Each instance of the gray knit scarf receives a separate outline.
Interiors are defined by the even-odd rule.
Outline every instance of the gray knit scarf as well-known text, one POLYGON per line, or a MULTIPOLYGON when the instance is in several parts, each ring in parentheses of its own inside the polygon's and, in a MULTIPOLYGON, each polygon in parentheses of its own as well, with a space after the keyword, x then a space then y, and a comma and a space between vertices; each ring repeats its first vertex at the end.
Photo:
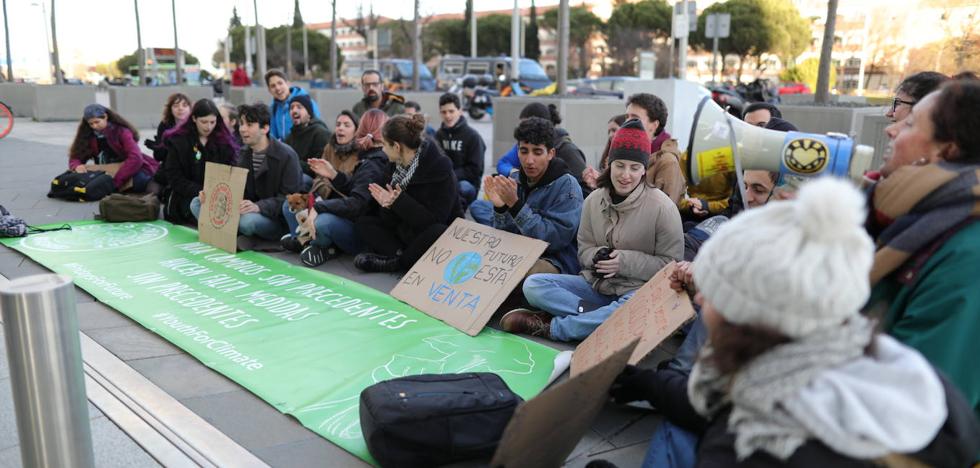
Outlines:
MULTIPOLYGON (((873 335, 873 324, 862 316, 853 316, 843 326, 819 331, 776 347, 755 358, 733 375, 721 375, 706 358, 714 352, 709 343, 705 345, 690 375, 688 386, 688 394, 694 409, 709 419, 731 404, 732 409, 728 422, 728 430, 734 434, 736 455, 740 462, 760 449, 782 460, 786 460, 808 439, 818 438, 808 419, 795 416, 786 409, 794 406, 793 401, 800 390, 822 372, 839 366, 862 356, 873 335)), ((861 448, 841 447, 830 447, 840 452, 850 453, 861 452, 861 448)))
POLYGON ((415 155, 412 161, 407 167, 400 164, 396 164, 391 183, 392 187, 400 186, 404 189, 408 186, 419 164, 421 158, 422 148, 428 143, 424 142, 416 151, 415 155))

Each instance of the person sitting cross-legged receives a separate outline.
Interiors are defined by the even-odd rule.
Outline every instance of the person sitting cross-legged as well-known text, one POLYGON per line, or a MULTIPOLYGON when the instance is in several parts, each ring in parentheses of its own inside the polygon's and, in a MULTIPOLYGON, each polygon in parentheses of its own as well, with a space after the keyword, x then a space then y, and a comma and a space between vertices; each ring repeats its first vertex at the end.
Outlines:
POLYGON ((541 258, 535 263, 526 276, 537 273, 553 273, 576 274, 579 270, 577 255, 576 236, 583 202, 581 189, 563 161, 555 157, 554 128, 550 121, 537 117, 532 117, 522 122, 515 130, 514 136, 519 146, 520 169, 512 177, 488 176, 484 178, 484 190, 493 207, 493 228, 545 241, 549 244, 541 258))
MULTIPOLYGON (((241 215, 238 228, 239 235, 254 236, 269 240, 278 240, 288 229, 283 220, 281 208, 288 194, 300 192, 302 188, 301 170, 297 155, 289 146, 277 140, 269 138, 270 118, 269 108, 265 104, 257 103, 253 105, 244 105, 239 107, 240 121, 239 130, 246 145, 239 157, 238 166, 249 170, 240 209, 241 215)), ((203 191, 191 201, 190 209, 195 218, 199 218, 202 204, 206 203, 208 195, 203 191)))
POLYGON ((634 119, 624 123, 614 136, 609 157, 610 166, 600 177, 598 190, 593 191, 584 202, 577 238, 581 275, 539 274, 528 277, 523 286, 524 295, 531 306, 544 312, 516 309, 501 317, 501 328, 506 331, 536 335, 562 341, 582 340, 590 334, 637 290, 668 263, 682 259, 684 252, 683 234, 679 212, 669 197, 646 181, 646 172, 649 156, 650 140, 641 123, 634 119))

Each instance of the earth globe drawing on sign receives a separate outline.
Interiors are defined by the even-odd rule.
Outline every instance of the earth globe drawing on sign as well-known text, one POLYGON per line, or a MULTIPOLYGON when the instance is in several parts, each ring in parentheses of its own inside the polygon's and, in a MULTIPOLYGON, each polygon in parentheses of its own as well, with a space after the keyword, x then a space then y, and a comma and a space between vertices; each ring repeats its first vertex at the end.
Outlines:
POLYGON ((465 252, 459 254, 449 262, 444 271, 444 280, 450 284, 458 284, 470 280, 479 270, 482 263, 482 258, 477 252, 465 252))
POLYGON ((73 226, 71 230, 55 231, 37 234, 25 238, 20 242, 23 247, 34 250, 52 252, 85 252, 123 248, 141 245, 163 238, 169 233, 166 227, 150 223, 100 223, 73 226))

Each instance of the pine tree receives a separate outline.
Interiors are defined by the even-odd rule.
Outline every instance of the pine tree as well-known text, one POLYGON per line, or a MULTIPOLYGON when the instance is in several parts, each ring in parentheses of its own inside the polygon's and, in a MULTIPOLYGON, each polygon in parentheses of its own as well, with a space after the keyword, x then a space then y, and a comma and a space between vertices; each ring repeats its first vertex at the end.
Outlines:
POLYGON ((299 0, 295 0, 294 7, 294 14, 293 27, 301 27, 305 24, 302 17, 301 11, 299 5, 299 0))
POLYGON ((230 19, 229 29, 237 27, 241 27, 242 25, 241 19, 237 12, 237 7, 233 7, 233 14, 231 20, 230 19))
POLYGON ((536 11, 534 0, 532 0, 530 10, 530 20, 526 32, 524 57, 537 61, 540 56, 540 47, 536 11))

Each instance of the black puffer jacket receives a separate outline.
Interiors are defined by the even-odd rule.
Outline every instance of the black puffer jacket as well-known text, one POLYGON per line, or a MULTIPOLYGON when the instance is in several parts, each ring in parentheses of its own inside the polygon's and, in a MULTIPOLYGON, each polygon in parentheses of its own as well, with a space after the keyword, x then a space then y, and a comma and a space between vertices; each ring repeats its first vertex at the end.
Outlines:
POLYGON ((372 148, 358 154, 358 162, 350 176, 343 172, 338 171, 336 176, 331 182, 333 189, 327 199, 318 201, 314 207, 318 213, 330 213, 354 221, 366 211, 373 200, 368 187, 372 182, 382 185, 386 182, 385 175, 386 167, 389 162, 387 157, 381 148, 372 148))

